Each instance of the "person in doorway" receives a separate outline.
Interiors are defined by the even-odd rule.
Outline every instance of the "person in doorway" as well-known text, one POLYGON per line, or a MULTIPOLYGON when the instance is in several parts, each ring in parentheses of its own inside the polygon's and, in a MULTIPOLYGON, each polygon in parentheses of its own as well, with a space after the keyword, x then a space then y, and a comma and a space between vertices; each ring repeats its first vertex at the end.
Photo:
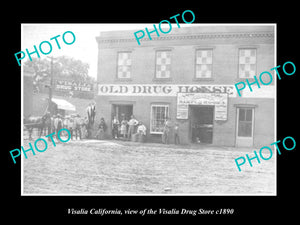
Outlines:
POLYGON ((162 138, 162 142, 165 144, 169 144, 169 138, 171 126, 171 122, 168 117, 167 117, 164 125, 162 138))
POLYGON ((128 127, 129 125, 128 129, 128 133, 127 136, 128 140, 131 140, 132 135, 135 133, 135 127, 138 123, 138 122, 134 117, 134 115, 131 115, 131 119, 128 121, 128 127))
POLYGON ((112 121, 112 137, 113 139, 117 139, 118 137, 118 135, 119 123, 120 125, 119 121, 115 115, 112 121))
POLYGON ((126 119, 124 114, 123 113, 122 118, 120 132, 120 133, 123 137, 124 139, 124 141, 127 135, 127 127, 128 121, 126 119))
POLYGON ((180 144, 179 129, 179 124, 176 122, 174 126, 174 141, 175 145, 180 144))

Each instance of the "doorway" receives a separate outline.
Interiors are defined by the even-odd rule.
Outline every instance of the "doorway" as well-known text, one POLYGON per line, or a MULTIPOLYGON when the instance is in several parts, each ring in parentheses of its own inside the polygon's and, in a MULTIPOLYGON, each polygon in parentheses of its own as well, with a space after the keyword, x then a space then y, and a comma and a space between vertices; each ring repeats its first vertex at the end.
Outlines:
POLYGON ((236 146, 239 147, 252 147, 253 145, 254 116, 254 108, 246 107, 240 107, 238 108, 237 109, 237 118, 236 137, 236 146))
POLYGON ((128 121, 133 113, 133 105, 131 104, 113 104, 112 107, 112 116, 111 121, 115 115, 116 116, 120 123, 121 122, 123 118, 124 115, 126 117, 124 118, 128 121))
POLYGON ((190 136, 192 143, 198 143, 211 144, 213 139, 213 135, 214 107, 213 105, 203 105, 191 106, 190 104, 189 108, 190 116, 190 136))

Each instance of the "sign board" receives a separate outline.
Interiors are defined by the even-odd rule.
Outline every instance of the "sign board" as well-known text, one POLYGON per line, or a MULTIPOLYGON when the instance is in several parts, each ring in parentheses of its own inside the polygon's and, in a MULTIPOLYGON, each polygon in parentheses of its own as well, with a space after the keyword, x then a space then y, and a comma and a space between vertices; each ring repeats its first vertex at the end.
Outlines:
POLYGON ((120 84, 98 84, 98 95, 101 96, 157 96, 176 97, 178 93, 221 93, 226 94, 230 97, 236 97, 237 93, 234 85, 207 85, 183 84, 181 85, 175 84, 120 84))
POLYGON ((93 91, 93 85, 90 83, 81 82, 66 80, 55 80, 54 85, 55 90, 62 91, 74 91, 89 92, 93 91))
POLYGON ((189 105, 214 105, 215 107, 214 119, 217 120, 227 120, 227 112, 228 98, 228 94, 226 93, 178 93, 177 98, 177 119, 188 119, 188 114, 189 105))

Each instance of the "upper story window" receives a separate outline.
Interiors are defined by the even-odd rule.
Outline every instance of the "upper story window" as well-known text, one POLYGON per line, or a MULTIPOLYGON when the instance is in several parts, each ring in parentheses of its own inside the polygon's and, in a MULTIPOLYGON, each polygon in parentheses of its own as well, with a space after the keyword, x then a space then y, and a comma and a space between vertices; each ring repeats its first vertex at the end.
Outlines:
POLYGON ((195 78, 212 78, 212 70, 213 60, 212 53, 212 49, 199 49, 197 50, 196 51, 196 73, 195 78))
POLYGON ((156 65, 155 78, 170 78, 171 59, 171 51, 169 50, 158 50, 160 51, 156 51, 156 65))
POLYGON ((131 52, 118 52, 118 63, 117 78, 121 79, 125 78, 126 79, 131 78, 131 63, 132 65, 131 58, 131 52))
POLYGON ((239 49, 239 78, 252 78, 255 76, 256 72, 256 49, 254 48, 242 48, 244 49, 239 49))

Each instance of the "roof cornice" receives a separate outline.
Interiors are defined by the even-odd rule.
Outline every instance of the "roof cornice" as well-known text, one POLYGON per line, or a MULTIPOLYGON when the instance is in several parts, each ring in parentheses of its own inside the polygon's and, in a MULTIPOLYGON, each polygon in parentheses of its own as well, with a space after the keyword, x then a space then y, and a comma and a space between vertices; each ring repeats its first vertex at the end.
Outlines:
MULTIPOLYGON (((181 40, 190 39, 244 39, 249 38, 247 39, 262 38, 274 38, 274 32, 240 32, 228 33, 221 32, 217 33, 208 33, 190 34, 170 35, 166 35, 158 37, 152 37, 151 41, 152 40, 157 41, 181 40)), ((136 40, 133 36, 133 38, 125 37, 127 38, 117 38, 111 37, 113 38, 104 37, 106 38, 100 37, 96 37, 97 42, 100 44, 109 43, 128 42, 132 42, 132 41, 136 42, 136 40)), ((144 36, 144 38, 139 41, 151 40, 149 38, 149 37, 144 36)))

